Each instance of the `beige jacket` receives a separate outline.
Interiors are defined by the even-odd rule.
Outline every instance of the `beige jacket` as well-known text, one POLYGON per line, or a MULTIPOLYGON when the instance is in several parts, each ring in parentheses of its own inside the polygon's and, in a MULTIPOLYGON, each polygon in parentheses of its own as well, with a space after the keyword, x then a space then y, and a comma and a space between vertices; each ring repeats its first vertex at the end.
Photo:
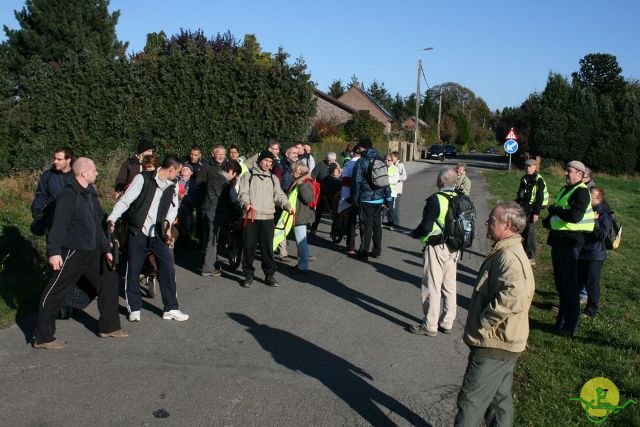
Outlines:
POLYGON ((527 256, 523 248, 521 235, 517 234, 495 244, 480 268, 477 283, 472 296, 463 339, 468 346, 494 348, 511 352, 521 352, 525 350, 529 330, 528 313, 535 290, 534 276, 527 256))
POLYGON ((278 178, 269 171, 265 172, 255 166, 241 177, 239 185, 239 193, 238 198, 244 210, 246 204, 251 204, 254 208, 256 220, 274 219, 275 209, 276 205, 281 208, 287 210, 291 208, 287 197, 281 188, 278 178))

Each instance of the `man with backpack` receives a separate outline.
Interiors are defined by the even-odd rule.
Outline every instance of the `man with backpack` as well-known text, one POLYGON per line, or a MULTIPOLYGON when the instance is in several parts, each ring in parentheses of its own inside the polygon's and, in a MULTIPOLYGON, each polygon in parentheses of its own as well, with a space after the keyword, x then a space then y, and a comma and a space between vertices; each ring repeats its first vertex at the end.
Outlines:
MULTIPOLYGON (((450 207, 454 200, 458 202, 463 201, 470 204, 468 197, 462 194, 456 194, 455 190, 457 175, 455 170, 447 167, 442 169, 438 175, 436 184, 439 191, 428 198, 424 207, 422 221, 411 233, 412 237, 420 239, 425 245, 423 275, 421 290, 422 303, 424 318, 421 324, 411 326, 409 331, 416 334, 431 336, 436 336, 438 331, 447 334, 451 333, 456 314, 456 275, 457 263, 460 256, 460 250, 470 246, 470 241, 465 244, 452 228, 451 222, 450 207), (441 296, 443 300, 443 315, 440 314, 441 296)), ((472 234, 465 238, 471 241, 473 237, 473 223, 468 231, 472 234)), ((470 207, 472 211, 469 215, 475 215, 472 203, 470 207)))
POLYGON ((521 179, 517 194, 516 201, 523 209, 527 217, 527 226, 522 235, 524 248, 532 266, 536 264, 535 258, 537 253, 536 246, 536 227, 540 214, 542 208, 547 206, 549 201, 549 196, 545 179, 537 172, 538 166, 536 159, 528 159, 525 163, 526 173, 521 179))
POLYGON ((351 202, 358 208, 360 219, 361 243, 357 256, 365 262, 369 256, 376 258, 381 257, 382 223, 382 205, 391 201, 391 193, 387 166, 377 150, 372 147, 372 141, 368 136, 360 139, 359 144, 362 150, 362 157, 355 163, 352 176, 351 189, 351 202), (369 251, 373 236, 373 250, 369 251))
POLYGON ((260 153, 254 166, 246 173, 242 177, 240 181, 239 200, 245 214, 245 228, 243 236, 243 244, 242 267, 245 278, 242 283, 243 287, 252 287, 255 269, 253 266, 257 245, 261 245, 262 269, 265 274, 265 281, 268 286, 277 287, 278 283, 275 277, 275 264, 274 255, 272 250, 275 230, 274 217, 276 206, 288 211, 291 215, 295 214, 295 209, 291 206, 277 179, 271 172, 272 164, 275 157, 270 151, 266 150, 260 153))

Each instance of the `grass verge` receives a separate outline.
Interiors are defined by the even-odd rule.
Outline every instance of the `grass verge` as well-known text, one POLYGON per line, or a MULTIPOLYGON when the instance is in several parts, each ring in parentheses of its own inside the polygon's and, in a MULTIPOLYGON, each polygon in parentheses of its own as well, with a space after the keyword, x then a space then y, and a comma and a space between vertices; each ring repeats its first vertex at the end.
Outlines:
MULTIPOLYGON (((10 177, 0 179, 0 328, 7 327, 22 317, 35 311, 40 294, 50 274, 45 255, 45 239, 30 233, 31 216, 30 207, 40 174, 36 173, 18 173, 10 177)), ((99 176, 96 184, 104 208, 109 212, 114 204, 111 196, 118 167, 126 155, 122 153, 115 153, 106 165, 98 165, 99 176)))
MULTIPOLYGON (((610 251, 604 265, 601 282, 602 290, 600 311, 595 319, 581 318, 578 336, 574 339, 557 336, 553 331, 555 316, 553 308, 559 304, 553 280, 549 247, 546 243, 548 232, 540 226, 537 230, 538 262, 534 269, 536 277, 536 292, 530 312, 530 334, 528 348, 517 365, 514 382, 514 395, 516 407, 515 425, 591 425, 578 402, 570 401, 570 397, 579 397, 582 386, 590 379, 596 377, 607 377, 618 387, 621 405, 630 398, 639 402, 609 417, 606 423, 610 425, 640 426, 640 321, 638 317, 640 254, 638 245, 640 194, 637 190, 640 179, 633 177, 619 177, 597 176, 597 184, 605 190, 606 198, 623 223, 623 241, 619 250, 610 251)), ((494 203, 499 199, 513 201, 523 172, 494 171, 485 173, 494 203)), ((543 173, 552 198, 564 183, 564 177, 557 168, 543 173)))

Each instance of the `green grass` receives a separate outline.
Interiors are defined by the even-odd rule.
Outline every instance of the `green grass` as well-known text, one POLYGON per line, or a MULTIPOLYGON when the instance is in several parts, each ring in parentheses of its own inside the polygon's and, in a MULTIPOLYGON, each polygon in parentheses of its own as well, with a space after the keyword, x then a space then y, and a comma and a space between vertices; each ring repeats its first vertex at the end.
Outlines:
MULTIPOLYGON (((41 293, 50 275, 50 271, 45 256, 45 239, 34 235, 30 232, 31 216, 30 207, 33 197, 33 192, 40 174, 21 173, 0 180, 0 329, 9 326, 19 319, 35 311, 41 293)), ((106 196, 101 197, 102 206, 109 212, 114 202, 109 196, 117 167, 113 166, 123 157, 114 157, 113 164, 99 165, 97 169, 109 171, 98 178, 98 190, 106 196)))
MULTIPOLYGON (((639 178, 596 177, 597 184, 605 190, 606 199, 616 212, 623 225, 623 241, 619 250, 610 251, 602 272, 601 308, 595 319, 581 318, 578 336, 574 339, 561 337, 553 333, 555 316, 552 310, 558 301, 553 281, 549 247, 546 243, 548 231, 539 226, 537 237, 539 258, 534 270, 536 277, 536 293, 530 312, 530 333, 528 349, 517 364, 514 387, 516 410, 515 425, 590 425, 580 405, 568 398, 578 397, 584 383, 594 377, 607 377, 619 388, 621 404, 630 398, 638 401, 639 405, 631 405, 608 418, 606 425, 640 425, 640 321, 638 317, 638 303, 640 299, 640 253, 638 245, 640 194, 638 190, 639 178)), ((492 197, 491 202, 514 199, 522 172, 485 172, 492 197)), ((564 176, 544 173, 552 198, 563 185, 564 176)))

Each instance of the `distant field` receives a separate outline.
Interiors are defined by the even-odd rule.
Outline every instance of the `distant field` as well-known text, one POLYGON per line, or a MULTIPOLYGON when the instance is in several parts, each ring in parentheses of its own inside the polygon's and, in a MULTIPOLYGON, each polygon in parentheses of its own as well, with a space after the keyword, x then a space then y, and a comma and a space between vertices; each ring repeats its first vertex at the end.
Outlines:
MULTIPOLYGON (((637 177, 621 177, 596 176, 596 183, 606 191, 606 198, 623 223, 623 242, 619 250, 610 251, 603 270, 601 308, 595 319, 581 318, 578 337, 573 339, 561 337, 553 333, 554 309, 558 302, 553 282, 549 247, 546 243, 547 231, 539 226, 537 235, 539 255, 538 263, 534 268, 536 279, 536 293, 530 313, 530 330, 529 347, 517 365, 514 389, 516 404, 516 425, 543 425, 547 426, 590 425, 579 403, 568 399, 579 396, 583 384, 593 377, 605 377, 613 381, 620 393, 620 404, 633 398, 640 404, 640 319, 638 313, 640 298, 640 252, 637 237, 640 230, 640 194, 638 190, 640 181, 637 177)), ((522 172, 485 172, 494 203, 497 199, 514 200, 522 172)), ((631 405, 607 419, 606 425, 640 426, 640 405, 631 405)), ((565 182, 558 169, 544 172, 552 198, 565 182)))

